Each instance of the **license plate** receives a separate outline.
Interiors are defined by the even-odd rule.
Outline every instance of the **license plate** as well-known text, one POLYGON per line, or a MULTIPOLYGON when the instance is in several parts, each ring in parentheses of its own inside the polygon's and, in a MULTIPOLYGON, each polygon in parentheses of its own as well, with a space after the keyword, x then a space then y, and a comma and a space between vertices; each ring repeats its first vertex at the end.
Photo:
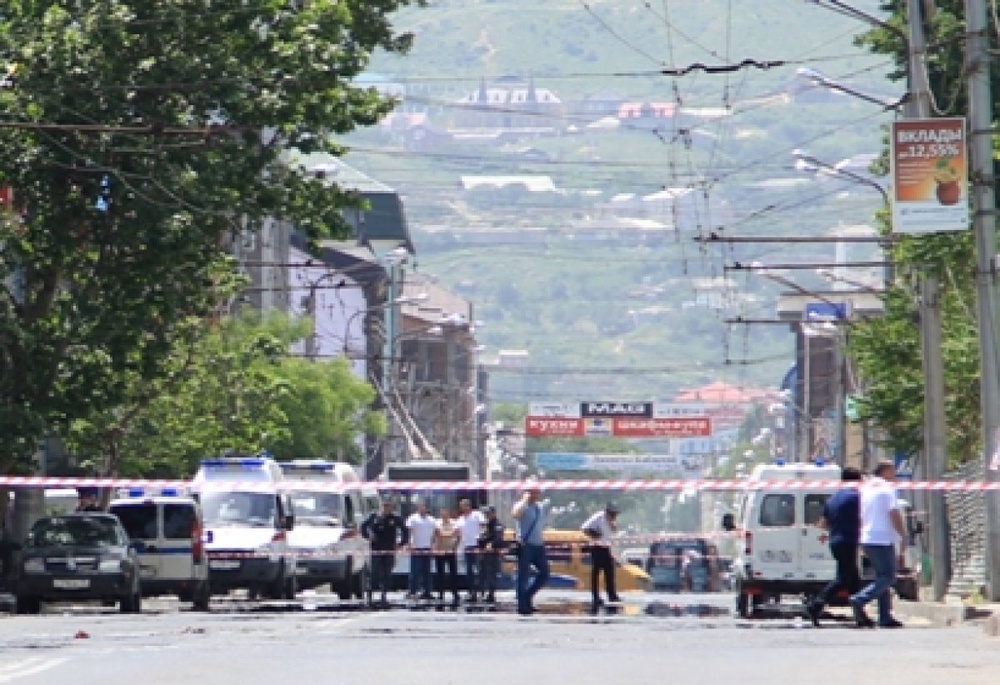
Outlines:
POLYGON ((53 579, 53 587, 59 589, 84 589, 89 588, 90 584, 89 579, 53 579))
POLYGON ((144 566, 140 568, 140 578, 152 578, 156 576, 156 571, 155 567, 148 566, 144 566))
POLYGON ((226 570, 240 569, 240 561, 236 560, 210 560, 209 565, 211 569, 226 570))
POLYGON ((306 575, 310 572, 307 566, 302 566, 300 565, 296 567, 296 575, 306 575))

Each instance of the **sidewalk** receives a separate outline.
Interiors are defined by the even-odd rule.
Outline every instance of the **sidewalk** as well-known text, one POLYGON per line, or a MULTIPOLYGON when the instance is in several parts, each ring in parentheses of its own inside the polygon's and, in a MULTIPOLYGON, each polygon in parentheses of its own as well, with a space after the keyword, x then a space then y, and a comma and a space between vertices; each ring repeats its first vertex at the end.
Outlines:
MULTIPOLYGON (((900 619, 922 619, 937 627, 947 627, 965 624, 980 624, 987 635, 993 637, 1000 637, 1000 602, 971 602, 949 597, 945 602, 937 602, 926 599, 919 601, 906 601, 896 598, 893 603, 893 611, 900 619)), ((930 594, 921 589, 922 598, 930 594)))

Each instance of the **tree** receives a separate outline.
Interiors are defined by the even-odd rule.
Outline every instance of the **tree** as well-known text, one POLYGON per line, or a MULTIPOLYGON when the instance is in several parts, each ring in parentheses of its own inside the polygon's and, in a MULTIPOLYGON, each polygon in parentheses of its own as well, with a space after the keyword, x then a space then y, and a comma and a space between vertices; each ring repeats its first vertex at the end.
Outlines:
POLYGON ((0 471, 26 470, 42 434, 121 405, 135 377, 150 382, 169 372, 169 357, 191 317, 205 318, 218 303, 219 264, 229 235, 258 228, 267 217, 290 221, 312 237, 347 234, 339 209, 356 200, 322 179, 307 177, 293 161, 293 150, 341 152, 330 136, 374 123, 393 106, 374 91, 350 86, 375 49, 405 53, 412 38, 394 31, 387 15, 420 0, 312 0, 302 3, 279 0, 179 0, 58 3, 10 0, 0 16, 0 56, 9 69, 0 89, 0 186, 14 190, 0 228, 0 471))
POLYGON ((70 445, 89 470, 108 475, 121 474, 168 477, 190 476, 199 460, 231 450, 255 454, 267 450, 280 459, 335 456, 356 462, 358 438, 383 432, 382 418, 371 410, 375 392, 367 383, 353 376, 345 359, 316 363, 290 356, 290 345, 310 334, 308 322, 274 315, 265 319, 250 313, 226 320, 191 343, 178 346, 166 365, 173 373, 156 381, 152 397, 142 381, 136 377, 130 395, 132 402, 72 423, 70 445))
MULTIPOLYGON (((924 416, 920 337, 915 281, 922 275, 935 276, 942 285, 941 301, 949 460, 953 466, 977 457, 981 450, 979 390, 979 357, 975 309, 975 257, 971 232, 905 238, 893 250, 892 259, 902 277, 888 294, 883 318, 861 322, 851 327, 850 348, 867 390, 860 404, 861 418, 870 419, 886 432, 888 447, 897 453, 911 453, 922 450, 924 416)), ((924 20, 929 48, 927 63, 928 77, 937 110, 952 116, 966 113, 964 58, 964 20, 962 0, 938 0, 934 16, 924 20)), ((893 55, 898 68, 891 76, 902 80, 906 74, 906 46, 901 38, 906 32, 905 0, 890 0, 881 7, 891 13, 888 23, 897 30, 874 29, 859 37, 857 42, 878 53, 893 55)), ((1000 75, 993 70, 994 89, 1000 87, 1000 75)))

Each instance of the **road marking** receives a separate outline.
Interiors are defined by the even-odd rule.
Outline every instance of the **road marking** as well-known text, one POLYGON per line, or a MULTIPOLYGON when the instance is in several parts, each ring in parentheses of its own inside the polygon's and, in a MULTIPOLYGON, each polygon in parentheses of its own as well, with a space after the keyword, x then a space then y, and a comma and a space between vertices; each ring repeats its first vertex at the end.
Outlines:
POLYGON ((54 658, 48 659, 36 657, 35 657, 7 663, 0 665, 0 683, 8 683, 23 677, 34 675, 58 666, 67 660, 63 658, 54 658))

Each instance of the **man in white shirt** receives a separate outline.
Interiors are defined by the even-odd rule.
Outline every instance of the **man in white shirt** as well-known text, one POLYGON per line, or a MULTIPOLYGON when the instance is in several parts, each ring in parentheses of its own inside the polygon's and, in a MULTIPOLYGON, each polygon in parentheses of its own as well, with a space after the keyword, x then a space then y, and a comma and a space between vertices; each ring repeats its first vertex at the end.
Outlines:
POLYGON ((592 610, 596 614, 603 603, 600 598, 599 586, 600 574, 603 572, 609 602, 620 602, 615 585, 615 569, 616 565, 611 550, 611 540, 617 529, 617 516, 620 509, 613 503, 608 503, 604 510, 596 513, 586 520, 581 528, 582 532, 590 538, 589 544, 592 560, 591 579, 592 601, 592 610))
POLYGON ((478 510, 472 508, 470 500, 462 499, 459 503, 460 516, 458 522, 460 535, 459 546, 462 551, 466 571, 467 587, 468 593, 467 600, 471 602, 478 601, 480 557, 479 540, 485 521, 483 514, 478 510))
POLYGON ((422 599, 432 599, 431 568, 432 549, 437 523, 435 519, 428 514, 427 505, 422 502, 418 505, 418 510, 407 518, 406 526, 409 531, 410 551, 411 555, 410 564, 411 595, 418 595, 422 599))
POLYGON ((895 582, 897 563, 897 544, 899 557, 903 556, 906 543, 905 528, 901 508, 893 484, 896 469, 891 461, 883 461, 876 466, 873 477, 862 486, 860 496, 861 535, 859 541, 875 572, 875 580, 850 598, 857 627, 873 627, 874 624, 864 611, 864 606, 873 600, 878 600, 878 626, 882 628, 898 628, 904 625, 891 615, 891 603, 890 590, 895 582))

